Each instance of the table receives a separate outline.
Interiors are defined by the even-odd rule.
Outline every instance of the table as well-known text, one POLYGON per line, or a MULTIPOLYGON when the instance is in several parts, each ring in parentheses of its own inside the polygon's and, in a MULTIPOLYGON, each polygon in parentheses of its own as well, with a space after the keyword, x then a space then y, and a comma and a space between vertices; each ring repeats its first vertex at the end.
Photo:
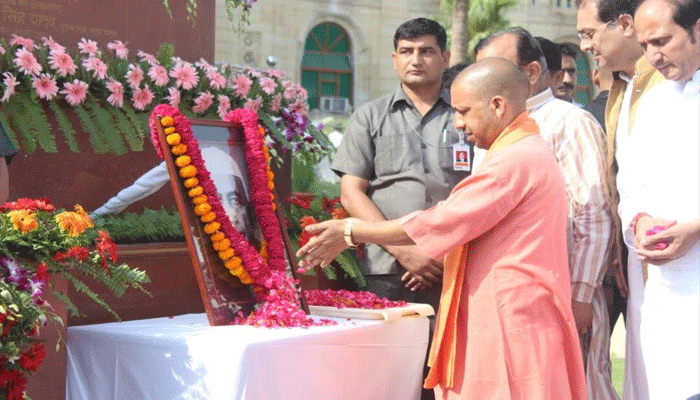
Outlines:
POLYGON ((338 321, 339 325, 304 328, 286 328, 270 329, 245 326, 209 326, 206 314, 187 314, 182 316, 69 327, 67 335, 67 400, 163 400, 167 399, 246 400, 346 400, 419 399, 428 340, 428 318, 415 316, 402 318, 396 321, 332 319, 338 321))

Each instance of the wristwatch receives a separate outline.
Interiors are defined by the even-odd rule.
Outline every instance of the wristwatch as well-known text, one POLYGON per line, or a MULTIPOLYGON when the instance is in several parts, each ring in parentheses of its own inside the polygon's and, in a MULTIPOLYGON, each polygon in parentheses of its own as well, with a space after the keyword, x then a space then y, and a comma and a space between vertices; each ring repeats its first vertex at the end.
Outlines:
POLYGON ((355 218, 348 218, 345 223, 344 232, 344 238, 346 243, 349 247, 353 247, 353 248, 357 246, 357 244, 353 242, 352 233, 352 228, 359 220, 355 218))

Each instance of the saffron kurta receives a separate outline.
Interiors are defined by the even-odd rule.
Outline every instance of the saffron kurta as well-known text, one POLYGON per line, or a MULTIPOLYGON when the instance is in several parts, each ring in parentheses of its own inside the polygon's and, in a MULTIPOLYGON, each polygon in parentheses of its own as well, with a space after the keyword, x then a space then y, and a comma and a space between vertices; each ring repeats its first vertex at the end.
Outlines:
MULTIPOLYGON (((413 213, 402 219, 403 229, 431 257, 439 259, 454 247, 468 249, 466 257, 460 258, 464 265, 455 265, 446 260, 443 294, 451 288, 461 288, 454 332, 437 329, 433 344, 444 342, 439 335, 455 335, 456 345, 449 368, 454 368, 453 388, 448 388, 443 374, 438 378, 437 397, 441 399, 560 400, 586 398, 585 379, 579 341, 572 314, 566 235, 568 204, 562 176, 555 157, 540 136, 535 133, 488 154, 477 171, 456 186, 448 199, 426 211, 413 213), (447 281, 455 269, 464 268, 464 282, 447 281)), ((441 304, 441 313, 451 309, 445 304, 441 304)), ((537 125, 527 118, 534 130, 537 125)))

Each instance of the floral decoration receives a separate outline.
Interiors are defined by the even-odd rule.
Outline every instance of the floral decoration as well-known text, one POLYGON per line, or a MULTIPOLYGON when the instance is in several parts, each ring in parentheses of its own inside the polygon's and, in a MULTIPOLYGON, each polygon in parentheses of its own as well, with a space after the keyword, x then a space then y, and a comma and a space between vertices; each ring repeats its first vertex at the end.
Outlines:
MULTIPOLYGON (((127 288, 132 287, 145 291, 141 285, 149 281, 145 272, 130 268, 125 264, 117 265, 118 253, 117 248, 106 232, 97 230, 89 216, 79 204, 73 211, 58 209, 47 199, 30 199, 22 198, 14 202, 8 202, 0 207, 0 273, 0 325, 2 332, 0 339, 0 393, 4 392, 7 399, 23 399, 24 386, 26 382, 25 374, 36 371, 44 356, 44 347, 36 336, 49 320, 61 325, 61 318, 54 313, 51 305, 42 299, 42 295, 51 285, 51 277, 59 275, 71 282, 76 291, 82 292, 118 317, 80 278, 87 275, 103 283, 117 296, 121 296, 127 288)), ((80 313, 67 295, 53 290, 54 297, 62 301, 73 314, 80 313)))
MULTIPOLYGON (((309 193, 295 193, 287 199, 290 205, 287 215, 288 231, 295 250, 305 245, 313 235, 304 229, 308 225, 330 219, 343 219, 349 216, 345 209, 341 205, 339 197, 330 198, 309 193)), ((364 243, 352 249, 346 249, 336 257, 335 262, 324 267, 323 272, 331 279, 337 279, 336 265, 340 266, 343 271, 353 278, 359 287, 363 287, 366 283, 358 264, 364 256, 364 243)), ((312 274, 313 270, 305 268, 299 268, 296 272, 304 274, 312 274)))
POLYGON ((408 304, 404 301, 392 301, 369 292, 364 291, 330 290, 323 290, 316 289, 303 292, 309 305, 318 306, 328 306, 342 308, 380 309, 398 307, 403 307, 408 304))
MULTIPOLYGON (((234 108, 245 108, 256 112, 266 128, 264 140, 268 145, 277 144, 285 151, 292 151, 294 156, 313 163, 332 151, 332 144, 307 118, 308 109, 307 92, 302 86, 285 78, 284 72, 276 70, 261 71, 221 63, 215 65, 203 59, 194 62, 186 61, 165 50, 156 56, 142 51, 131 52, 123 42, 117 40, 107 43, 105 51, 95 41, 83 38, 77 45, 78 51, 73 53, 50 37, 44 37, 38 42, 13 34, 9 42, 0 38, 0 109, 22 92, 41 102, 60 102, 76 109, 84 126, 84 120, 101 114, 88 107, 87 113, 80 112, 85 105, 116 108, 107 112, 125 113, 129 120, 137 120, 132 112, 148 112, 162 102, 183 110, 187 116, 222 119, 234 108)), ((37 116, 45 119, 45 124, 38 124, 39 140, 33 140, 47 152, 55 151, 55 138, 49 137, 51 123, 41 106, 34 105, 37 116)), ((8 133, 17 141, 33 139, 37 134, 13 136, 15 129, 23 133, 25 128, 8 109, 5 114, 8 133)), ((24 108, 33 104, 23 98, 20 102, 24 108)), ((60 112, 60 107, 51 106, 52 113, 60 112)), ((113 117, 112 124, 126 119, 113 117)), ((273 159, 280 156, 271 148, 273 159)), ((70 125, 61 123, 62 131, 70 125)), ((32 145, 19 146, 24 150, 32 145)), ((127 140, 134 150, 135 144, 127 140)))

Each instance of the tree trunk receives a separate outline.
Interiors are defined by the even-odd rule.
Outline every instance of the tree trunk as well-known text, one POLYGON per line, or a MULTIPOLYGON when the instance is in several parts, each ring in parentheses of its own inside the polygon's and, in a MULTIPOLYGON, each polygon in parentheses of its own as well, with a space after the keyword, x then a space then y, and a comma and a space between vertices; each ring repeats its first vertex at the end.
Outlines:
POLYGON ((453 12, 452 13, 451 52, 450 65, 454 65, 458 63, 466 61, 469 39, 468 16, 469 4, 469 0, 454 0, 453 12))

